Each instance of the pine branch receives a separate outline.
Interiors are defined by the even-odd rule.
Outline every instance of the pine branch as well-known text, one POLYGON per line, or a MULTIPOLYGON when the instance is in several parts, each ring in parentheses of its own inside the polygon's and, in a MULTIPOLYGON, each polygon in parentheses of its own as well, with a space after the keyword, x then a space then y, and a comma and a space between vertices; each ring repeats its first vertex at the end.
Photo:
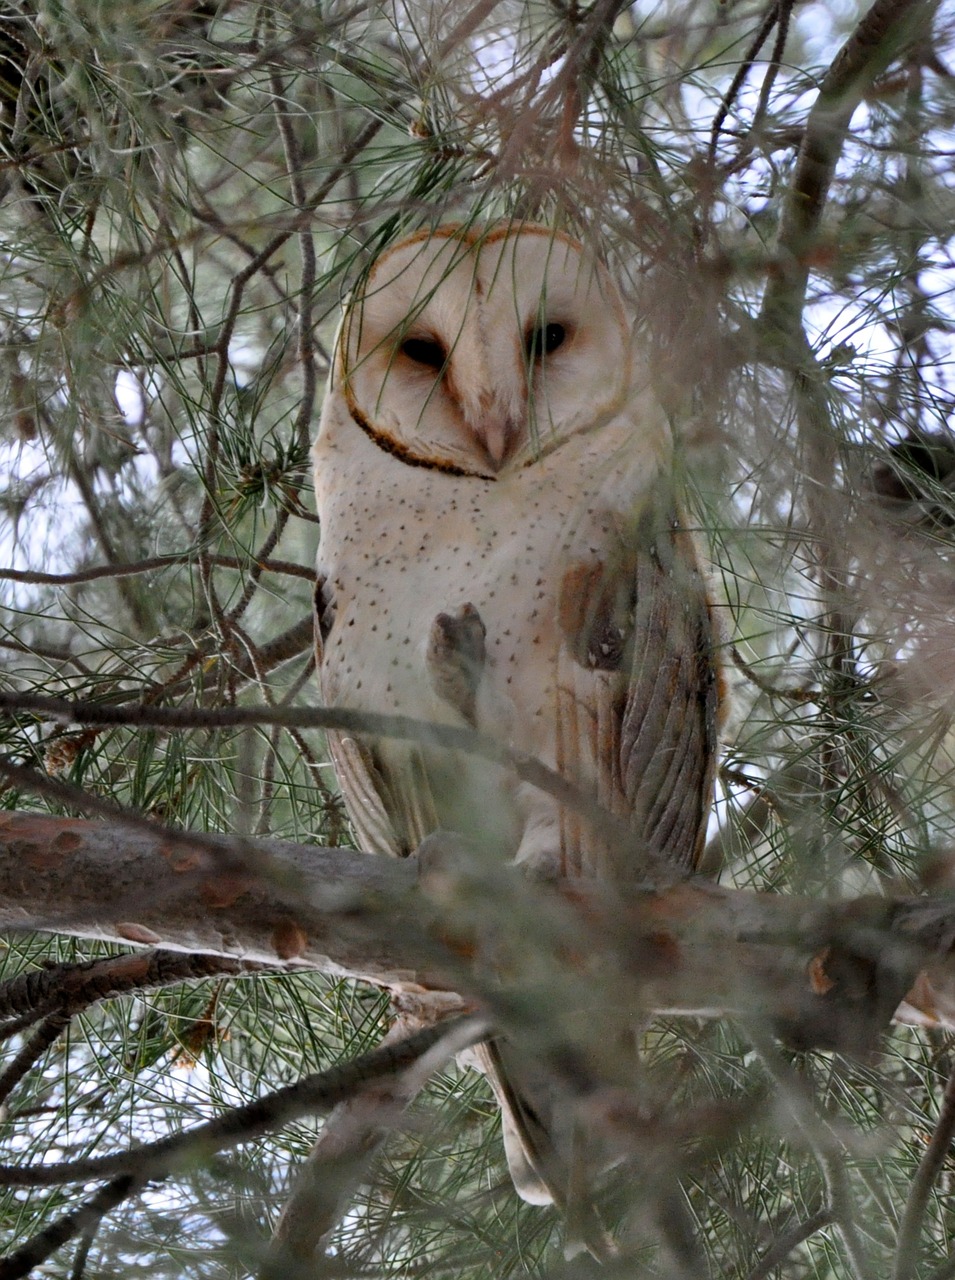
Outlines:
POLYGON ((346 850, 183 833, 173 847, 167 834, 124 826, 21 814, 0 815, 0 929, 42 929, 127 943, 146 942, 201 953, 356 977, 399 989, 408 984, 475 997, 511 1017, 505 996, 474 962, 488 916, 500 917, 496 954, 528 945, 528 920, 536 921, 541 935, 530 944, 555 949, 553 987, 569 964, 569 993, 583 980, 567 956, 602 954, 621 985, 613 994, 636 1008, 690 1015, 743 1014, 762 1018, 799 1046, 866 1048, 907 998, 898 1016, 947 1024, 946 1002, 955 982, 950 959, 955 941, 955 906, 944 899, 860 899, 843 903, 748 893, 692 881, 653 892, 576 880, 555 886, 534 884, 511 868, 457 868, 421 877, 415 865, 346 850), (931 962, 931 971, 911 990, 918 971, 931 962))
POLYGON ((910 1187, 898 1234, 898 1242, 892 1275, 894 1280, 910 1280, 919 1273, 919 1239, 932 1190, 945 1162, 949 1157, 955 1130, 955 1070, 946 1083, 936 1128, 910 1187))
POLYGON ((68 1241, 78 1235, 91 1232, 108 1212, 117 1207, 142 1189, 142 1183, 133 1175, 123 1175, 111 1181, 79 1206, 51 1224, 13 1252, 0 1259, 0 1280, 20 1280, 28 1275, 68 1241))
MULTIPOLYGON (((139 575, 196 561, 197 552, 185 552, 179 555, 158 556, 132 564, 121 563, 95 567, 71 573, 54 573, 0 568, 0 581, 9 581, 30 585, 47 585, 62 586, 77 585, 100 580, 139 575)), ((214 566, 242 570, 255 566, 262 571, 300 577, 313 582, 315 576, 314 569, 287 561, 251 556, 247 559, 213 554, 209 559, 214 566)))
POLYGON ((806 122, 795 170, 781 213, 774 269, 765 292, 758 327, 770 343, 795 341, 800 328, 814 246, 836 168, 854 114, 870 86, 929 21, 936 7, 932 0, 876 0, 828 69, 806 122))
POLYGON ((185 1131, 112 1155, 23 1167, 0 1165, 0 1186, 40 1187, 126 1176, 133 1177, 140 1184, 165 1177, 213 1154, 248 1142, 308 1114, 324 1113, 359 1089, 386 1076, 394 1076, 414 1064, 443 1041, 449 1045, 449 1053, 440 1053, 434 1069, 448 1056, 480 1039, 488 1030, 482 1019, 464 1015, 423 1029, 401 1041, 374 1050, 346 1064, 304 1077, 300 1081, 185 1131))

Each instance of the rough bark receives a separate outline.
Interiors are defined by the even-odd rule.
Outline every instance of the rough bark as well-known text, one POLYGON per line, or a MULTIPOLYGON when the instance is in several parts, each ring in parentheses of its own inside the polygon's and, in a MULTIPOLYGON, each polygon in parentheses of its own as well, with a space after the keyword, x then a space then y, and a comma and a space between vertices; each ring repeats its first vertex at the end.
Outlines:
POLYGON ((766 1019, 787 1039, 803 1045, 863 1048, 892 1016, 954 1025, 950 957, 955 941, 955 901, 936 899, 867 899, 838 903, 747 893, 698 882, 633 892, 584 881, 542 886, 500 867, 488 875, 454 863, 419 876, 417 865, 340 850, 268 840, 240 841, 184 834, 175 839, 113 824, 11 812, 0 816, 0 930, 39 930, 315 969, 408 990, 420 988, 491 1000, 505 973, 526 973, 513 962, 528 947, 548 950, 585 985, 596 954, 633 1008, 688 1014, 735 1014, 766 1019), (540 922, 529 938, 527 920, 540 922))

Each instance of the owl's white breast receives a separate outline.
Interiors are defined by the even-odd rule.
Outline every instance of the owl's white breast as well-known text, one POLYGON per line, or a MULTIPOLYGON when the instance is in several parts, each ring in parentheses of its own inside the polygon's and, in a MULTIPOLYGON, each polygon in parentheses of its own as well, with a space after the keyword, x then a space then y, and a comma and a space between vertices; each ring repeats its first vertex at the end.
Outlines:
POLYGON ((667 453, 667 431, 646 431, 647 414, 660 415, 650 402, 589 435, 581 433, 530 465, 503 472, 495 481, 454 475, 404 462, 381 449, 355 426, 339 398, 331 397, 314 451, 316 493, 321 522, 319 566, 335 597, 335 621, 326 647, 322 675, 325 698, 341 705, 459 724, 462 716, 434 693, 424 659, 433 618, 469 603, 478 610, 486 628, 488 696, 483 699, 479 728, 534 754, 549 756, 553 741, 553 685, 559 635, 557 609, 562 574, 574 559, 601 560, 614 537, 613 520, 629 521, 654 482, 667 453), (635 420, 645 425, 638 435, 632 427, 635 420))

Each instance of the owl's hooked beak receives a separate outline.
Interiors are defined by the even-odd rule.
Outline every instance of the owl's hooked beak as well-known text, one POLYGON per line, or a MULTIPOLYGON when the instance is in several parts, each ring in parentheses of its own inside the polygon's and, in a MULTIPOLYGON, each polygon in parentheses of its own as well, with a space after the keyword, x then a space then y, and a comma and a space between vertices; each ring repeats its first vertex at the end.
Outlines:
POLYGON ((490 376, 476 394, 468 395, 468 390, 463 388, 458 402, 468 431, 484 455, 492 471, 496 473, 517 451, 521 436, 524 407, 519 391, 505 384, 489 389, 490 376))
POLYGON ((519 425, 510 417, 494 415, 487 418, 481 424, 478 437, 494 469, 499 470, 512 454, 519 436, 519 425))

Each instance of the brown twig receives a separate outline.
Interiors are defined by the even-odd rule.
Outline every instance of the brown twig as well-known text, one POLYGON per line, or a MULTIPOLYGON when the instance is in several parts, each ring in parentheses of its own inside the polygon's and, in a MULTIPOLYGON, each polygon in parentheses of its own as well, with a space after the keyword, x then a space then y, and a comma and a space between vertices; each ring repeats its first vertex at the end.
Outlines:
POLYGON ((262 972, 262 965, 238 959, 172 951, 152 950, 73 964, 65 964, 30 970, 0 985, 0 1017, 41 1012, 53 1006, 65 1013, 72 1014, 101 1000, 140 990, 152 989, 219 976, 262 972))
POLYGON ((451 1054, 479 1041, 489 1031, 484 1019, 464 1014, 425 1028, 401 1041, 378 1048, 350 1062, 306 1076, 302 1080, 191 1129, 114 1155, 22 1167, 0 1164, 0 1186, 45 1187, 129 1175, 141 1182, 165 1177, 196 1160, 249 1141, 306 1115, 325 1112, 360 1088, 382 1078, 398 1074, 420 1060, 442 1041, 452 1045, 451 1054))
POLYGON ((800 329, 813 248, 834 174, 853 115, 870 86, 922 24, 929 20, 935 7, 931 0, 875 0, 827 71, 807 120, 793 178, 782 211, 777 242, 775 269, 765 290, 759 323, 760 329, 768 333, 771 341, 794 342, 800 329))
POLYGON ((795 0, 779 0, 777 7, 777 19, 778 29, 768 68, 761 84, 759 97, 748 134, 753 134, 767 113, 771 91, 782 65, 782 61, 788 36, 795 0))
POLYGON ((734 644, 729 648, 734 664, 756 688, 769 696, 799 703, 806 703, 817 699, 820 695, 816 692, 800 687, 781 688, 764 679, 756 671, 743 657, 737 646, 734 644))
MULTIPOLYGON (((604 837, 614 839, 626 847, 637 847, 637 838, 627 823, 613 815, 573 783, 532 755, 511 749, 488 735, 466 728, 418 720, 411 717, 358 711, 344 708, 249 708, 236 706, 188 709, 140 705, 119 707, 49 698, 41 695, 0 691, 0 709, 31 711, 66 723, 184 728, 213 728, 276 725, 299 728, 315 728, 402 739, 410 739, 465 753, 506 767, 520 780, 532 784, 586 818, 604 837)), ((35 774, 32 770, 0 760, 0 775, 5 773, 11 783, 54 796, 64 802, 115 818, 119 816, 117 806, 85 794, 67 784, 35 774)), ((644 865, 668 881, 678 875, 674 867, 639 846, 644 865)))
MULTIPOLYGON (((197 559, 197 552, 185 552, 178 554, 153 557, 142 561, 127 564, 119 563, 95 567, 71 573, 56 573, 0 568, 0 581, 9 581, 29 585, 48 585, 61 586, 78 585, 98 580, 133 576, 193 562, 197 559)), ((254 567, 263 571, 314 580, 314 569, 288 561, 268 559, 268 551, 257 556, 250 556, 248 560, 222 555, 210 555, 210 563, 218 567, 241 570, 254 567)))
POLYGON ((784 1262, 790 1253, 811 1236, 834 1222, 832 1210, 823 1209, 802 1222, 798 1223, 778 1237, 766 1251, 755 1268, 748 1273, 746 1280, 767 1280, 771 1273, 784 1262))
MULTIPOLYGON (((94 532, 103 554, 110 565, 116 566, 121 560, 105 521, 90 477, 74 446, 71 442, 67 458, 67 469, 82 498, 94 532)), ((119 592, 138 631, 143 634, 149 633, 149 617, 142 599, 119 574, 119 592)))
POLYGON ((919 1238, 933 1185, 950 1153, 955 1131, 955 1070, 948 1079, 944 1091, 938 1120, 930 1142, 923 1156, 910 1187, 898 1233, 898 1239, 892 1276, 894 1280, 908 1280, 918 1274, 919 1238))
MULTIPOLYGON (((354 1191, 378 1148, 399 1122, 402 1114, 443 1063, 421 1058, 403 1071, 372 1083, 338 1105, 330 1115, 303 1166, 297 1171, 295 1183, 277 1225, 269 1255, 257 1280, 283 1280, 290 1266, 314 1266, 323 1237, 335 1226, 348 1207, 354 1191)), ((378 1047, 402 1042, 418 1025, 412 1011, 409 1017, 400 1013, 378 1047)))
POLYGON ((437 47, 431 60, 435 64, 440 63, 448 54, 457 50, 493 12, 500 4, 502 0, 476 0, 469 10, 463 15, 437 47))
POLYGON ((767 39, 773 27, 779 19, 780 9, 780 0, 771 0, 754 37, 723 97, 712 125, 707 153, 710 160, 714 160, 722 127, 760 51, 767 39))
POLYGON ((124 1174, 107 1184, 86 1201, 34 1236, 23 1245, 0 1260, 0 1280, 21 1280, 32 1272, 58 1249, 77 1235, 91 1232, 106 1214, 142 1189, 143 1181, 136 1176, 124 1174))
POLYGON ((70 1015, 57 1011, 46 1017, 0 1074, 0 1105, 5 1104, 8 1097, 39 1058, 52 1046, 69 1024, 70 1015))

